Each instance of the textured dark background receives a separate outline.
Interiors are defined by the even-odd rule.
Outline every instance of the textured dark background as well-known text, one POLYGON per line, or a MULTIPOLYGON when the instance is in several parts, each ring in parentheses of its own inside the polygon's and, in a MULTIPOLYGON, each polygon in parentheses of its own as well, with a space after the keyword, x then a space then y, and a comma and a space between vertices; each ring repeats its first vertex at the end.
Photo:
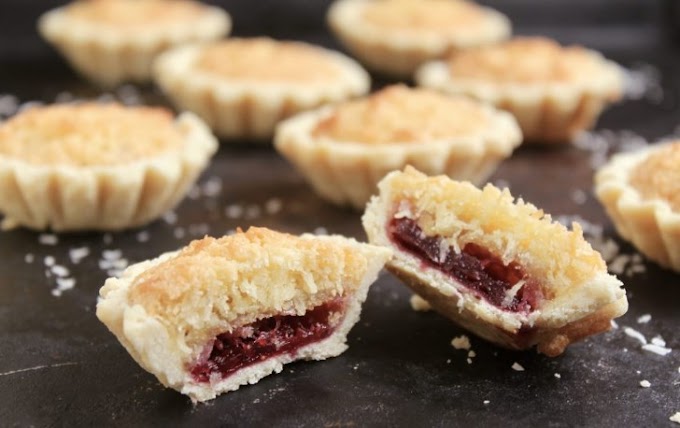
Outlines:
MULTIPOLYGON (((620 325, 636 327, 648 338, 660 333, 674 351, 664 358, 641 350, 639 344, 618 329, 572 346, 561 358, 549 359, 531 352, 509 352, 471 338, 477 355, 469 365, 466 352, 453 350, 449 340, 465 332, 433 313, 414 313, 408 305, 409 291, 389 275, 382 276, 372 288, 360 322, 350 334, 348 352, 327 362, 296 363, 256 384, 195 407, 184 397, 159 385, 155 378, 139 368, 93 313, 97 294, 107 275, 96 266, 104 249, 119 249, 133 263, 181 246, 205 232, 218 236, 238 226, 260 225, 296 233, 312 231, 319 227, 363 239, 358 214, 328 205, 312 193, 301 177, 270 148, 222 147, 201 181, 220 179, 224 186, 217 194, 184 201, 177 210, 177 224, 158 221, 142 229, 151 237, 145 244, 135 239, 139 230, 113 234, 109 243, 101 233, 63 235, 56 246, 39 245, 37 233, 24 230, 0 232, 0 426, 316 426, 335 427, 366 426, 566 426, 674 426, 667 418, 680 409, 680 313, 680 276, 646 262, 647 272, 623 277, 630 300, 630 312, 619 320, 620 325), (49 255, 69 267, 78 285, 58 298, 51 295, 55 279, 45 277, 42 259, 49 255), (227 206, 261 207, 272 198, 279 198, 284 206, 280 213, 233 219, 224 214, 227 206), (87 245, 93 253, 77 266, 68 262, 67 249, 87 245), (635 319, 643 314, 652 314, 651 322, 639 325, 635 319), (526 367, 524 373, 511 370, 514 361, 526 367), (642 378, 651 381, 652 388, 639 388, 642 378), (32 265, 24 262, 26 252, 36 257, 32 265)), ((668 6, 654 0, 489 0, 513 19, 517 34, 549 34, 564 42, 579 42, 602 50, 609 57, 628 67, 644 62, 661 74, 662 96, 628 101, 606 111, 597 129, 625 130, 652 141, 672 133, 679 122, 680 58, 667 33, 668 6)), ((95 98, 101 91, 81 80, 33 31, 38 13, 61 2, 44 0, 0 0, 0 95, 11 92, 23 100, 53 101, 62 92, 95 98)), ((593 194, 589 151, 570 146, 560 149, 519 148, 492 177, 508 184, 515 195, 521 196, 555 215, 578 215, 605 228, 606 237, 616 238, 626 255, 635 251, 619 240, 593 194), (585 192, 585 203, 577 204, 571 196, 576 189, 585 192)), ((308 40, 338 48, 324 26, 323 14, 329 2, 309 0, 220 1, 233 14, 236 35, 264 35, 308 40)), ((165 100, 151 86, 139 88, 146 102, 165 104, 165 100)))

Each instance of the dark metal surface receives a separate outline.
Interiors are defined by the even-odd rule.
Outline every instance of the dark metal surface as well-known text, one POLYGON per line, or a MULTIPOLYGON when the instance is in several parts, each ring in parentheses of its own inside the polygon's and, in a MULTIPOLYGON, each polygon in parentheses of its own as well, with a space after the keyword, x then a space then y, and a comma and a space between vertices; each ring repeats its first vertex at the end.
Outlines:
MULTIPOLYGON (((270 148, 231 148, 223 145, 202 181, 221 179, 223 186, 219 193, 185 200, 178 209, 175 225, 162 220, 140 229, 106 236, 102 234, 64 234, 54 246, 39 244, 39 233, 23 230, 0 233, 0 426, 14 426, 424 426, 671 426, 668 417, 680 409, 680 275, 646 263, 647 272, 622 277, 630 296, 630 312, 618 321, 622 327, 570 347, 562 357, 551 359, 529 352, 509 352, 471 338, 476 355, 468 365, 466 352, 452 348, 451 339, 465 332, 434 313, 415 313, 408 304, 409 291, 394 278, 384 274, 372 288, 361 320, 350 334, 350 349, 339 357, 324 362, 296 363, 286 367, 283 372, 202 405, 192 406, 187 398, 163 387, 137 365, 94 315, 97 292, 107 276, 97 265, 104 249, 118 249, 133 263, 181 246, 205 231, 218 236, 238 226, 261 225, 295 233, 314 231, 317 227, 363 239, 358 213, 335 208, 318 199, 295 171, 270 148), (51 256, 70 269, 78 284, 60 297, 53 297, 54 279, 45 276, 44 256, 51 256), (641 350, 639 343, 624 334, 622 326, 632 326, 649 338, 661 334, 673 352, 663 357, 641 350), (69 261, 68 249, 87 245, 92 253, 76 266, 69 261), (282 211, 270 215, 264 207, 273 197, 282 200, 282 211), (235 204, 246 208, 246 214, 231 219, 224 210, 235 204), (644 313, 653 315, 649 324, 638 324, 636 318, 644 313), (148 231, 149 242, 138 242, 139 230, 148 231), (526 369, 521 372, 510 369, 516 361, 526 369), (645 378, 652 386, 642 389, 638 383, 645 378), (31 264, 25 262, 27 252, 35 256, 31 264)), ((515 195, 520 196, 555 215, 578 215, 605 228, 607 237, 615 237, 614 230, 592 195, 592 170, 589 164, 590 153, 571 146, 560 149, 521 148, 499 168, 493 179, 506 181, 515 195), (579 188, 588 194, 584 204, 576 203, 570 195, 579 188)), ((640 49, 604 52, 627 66, 640 61, 655 64, 662 72, 665 97, 661 102, 628 101, 607 111, 598 128, 630 129, 650 140, 672 133, 680 117, 677 102, 680 61, 659 43, 640 49)), ((14 93, 23 100, 53 100, 62 90, 84 97, 98 96, 98 91, 79 80, 63 63, 50 56, 3 62, 0 68, 0 93, 14 93)), ((162 103, 164 99, 150 88, 141 88, 147 101, 162 103)), ((316 33, 308 37, 332 45, 328 35, 316 33)), ((632 254, 634 249, 620 242, 624 253, 632 254)))

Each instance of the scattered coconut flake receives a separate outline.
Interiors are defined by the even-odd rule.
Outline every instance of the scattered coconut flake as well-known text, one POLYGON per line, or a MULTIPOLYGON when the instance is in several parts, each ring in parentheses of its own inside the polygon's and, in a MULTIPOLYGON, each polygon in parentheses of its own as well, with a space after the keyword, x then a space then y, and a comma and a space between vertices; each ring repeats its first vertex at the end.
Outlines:
POLYGON ((571 198, 573 202, 579 205, 582 205, 586 203, 587 199, 587 194, 584 190, 580 189, 576 189, 571 192, 571 198))
POLYGON ((183 227, 177 227, 173 230, 173 234, 176 239, 181 239, 185 237, 185 231, 183 227))
POLYGON ((245 210, 245 216, 244 214, 245 219, 251 220, 260 217, 261 213, 261 209, 258 205, 252 204, 253 205, 248 205, 245 210))
POLYGON ((631 258, 628 255, 622 254, 617 256, 608 264, 608 268, 611 273, 618 275, 625 273, 625 268, 631 258))
POLYGON ((485 400, 484 399, 483 404, 487 405, 491 402, 489 400, 485 400))
POLYGON ((187 194, 187 197, 190 199, 195 200, 201 197, 201 190, 199 186, 197 185, 193 185, 187 194))
POLYGON ((410 298, 410 303, 411 307, 414 311, 425 312, 431 310, 431 306, 430 305, 427 301, 418 295, 417 294, 413 294, 410 298))
POLYGON ((199 224, 193 224, 189 225, 188 230, 189 234, 195 236, 204 236, 208 234, 209 232, 209 225, 205 223, 201 223, 199 224))
POLYGON ((267 200, 265 204, 265 210, 267 214, 272 215, 273 215, 281 211, 283 206, 281 199, 277 198, 272 198, 268 200, 267 200))
POLYGON ((225 214, 228 218, 232 219, 236 219, 242 217, 244 210, 243 206, 238 204, 234 204, 227 206, 225 209, 225 214))
POLYGON ((669 417, 669 420, 676 423, 680 424, 680 412, 676 412, 675 414, 669 417))
POLYGON ((451 363, 451 359, 447 359, 446 363, 449 364, 451 363))
POLYGON ((644 388, 648 388, 651 387, 651 383, 647 380, 641 380, 639 383, 640 386, 644 388))
POLYGON ((31 253, 27 253, 26 255, 25 253, 24 259, 25 263, 29 264, 33 263, 34 259, 34 255, 31 253))
POLYGON ((119 249, 115 249, 111 250, 105 250, 102 252, 102 256, 104 260, 113 260, 120 259, 122 255, 122 251, 119 249))
POLYGON ((650 342, 655 345, 665 347, 666 345, 666 341, 659 335, 658 335, 653 338, 652 338, 650 342))
POLYGON ((637 319, 637 323, 640 324, 644 324, 648 323, 651 319, 652 318, 651 314, 646 314, 639 316, 637 319))
POLYGON ((476 352, 474 350, 470 350, 468 353, 468 357, 470 358, 474 358, 476 356, 476 352))
POLYGON ((4 116, 6 117, 14 115, 17 111, 19 107, 19 100, 16 96, 9 94, 0 94, 0 116, 4 116))
POLYGON ((141 231, 137 233, 136 237, 137 241, 141 243, 148 242, 150 238, 150 235, 148 231, 141 231))
POLYGON ((656 67, 647 63, 640 63, 632 66, 631 68, 624 70, 624 94, 625 98, 633 100, 646 100, 655 104, 661 103, 664 98, 664 91, 661 82, 661 71, 656 67))
POLYGON ((56 235, 52 234, 43 233, 38 236, 38 240, 40 244, 45 245, 49 245, 53 246, 58 244, 58 238, 56 235))
POLYGON ((79 262, 90 254, 90 249, 87 247, 80 247, 78 248, 73 248, 69 249, 69 257, 72 263, 75 264, 81 263, 79 262))
POLYGON ((474 361, 470 358, 467 358, 467 362, 468 364, 472 364, 473 362, 474 361))
POLYGON ((314 229, 313 234, 318 235, 328 235, 328 230, 324 227, 318 227, 314 229))
POLYGON ((638 331, 630 327, 625 327, 624 329, 624 333, 630 337, 635 339, 639 341, 642 345, 646 345, 647 341, 644 335, 638 331))
POLYGON ((208 197, 215 197, 219 195, 222 191, 223 185, 222 179, 217 176, 213 176, 208 179, 202 184, 201 189, 202 194, 208 197))
POLYGON ((511 368, 516 371, 523 371, 525 370, 523 366, 516 362, 514 362, 511 368))
POLYGON ((466 350, 470 350, 471 346, 470 340, 469 340, 468 336, 464 335, 461 335, 452 339, 451 344, 454 348, 458 350, 462 349, 466 350))
POLYGON ((672 349, 657 345, 653 344, 646 344, 642 346, 643 350, 654 353, 658 355, 664 356, 672 352, 672 349))
POLYGON ((554 373, 554 377, 558 379, 561 379, 561 374, 559 373, 554 373))
POLYGON ((611 320, 610 323, 612 329, 618 329, 619 327, 618 323, 614 320, 611 320))
POLYGON ((177 222, 177 214, 173 211, 169 211, 165 213, 164 213, 162 217, 164 221, 168 224, 173 225, 177 222))
POLYGON ((55 258, 52 256, 46 256, 44 259, 44 265, 50 267, 54 265, 55 263, 55 258))
POLYGON ((61 265, 55 265, 51 267, 51 272, 55 275, 62 278, 68 276, 70 272, 69 272, 68 268, 65 267, 61 265))
POLYGON ((574 140, 573 144, 580 149, 590 152, 590 156, 589 163, 593 169, 597 169, 607 162, 609 155, 613 153, 630 151, 639 149, 648 145, 650 143, 643 137, 630 130, 621 130, 615 131, 603 129, 594 131, 580 133, 574 140))

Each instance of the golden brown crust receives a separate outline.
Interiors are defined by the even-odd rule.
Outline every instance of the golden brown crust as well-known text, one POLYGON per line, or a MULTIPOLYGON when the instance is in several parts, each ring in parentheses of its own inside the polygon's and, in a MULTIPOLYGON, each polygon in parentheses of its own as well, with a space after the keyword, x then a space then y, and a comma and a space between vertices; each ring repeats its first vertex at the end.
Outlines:
MULTIPOLYGON (((579 226, 575 223, 573 231, 569 231, 532 205, 519 200, 515 201, 507 191, 501 191, 488 184, 482 191, 467 183, 456 182, 444 177, 427 177, 411 168, 402 172, 392 172, 379 184, 380 194, 369 203, 362 220, 370 242, 391 248, 396 255, 387 267, 438 311, 481 337, 503 346, 515 349, 525 349, 537 345, 540 351, 552 356, 560 353, 570 342, 603 330, 604 318, 608 320, 627 312, 627 301, 619 280, 608 274, 602 257, 584 240, 579 226), (416 221, 426 237, 441 237, 444 244, 442 251, 461 251, 469 242, 486 250, 503 261, 506 266, 513 263, 543 291, 536 308, 528 312, 513 312, 486 302, 453 277, 436 268, 424 266, 421 259, 401 249, 388 234, 387 226, 394 218, 408 218, 416 221)), ((518 291, 506 290, 506 297, 518 291)))
POLYGON ((66 6, 65 12, 69 17, 87 22, 102 25, 121 30, 143 30, 151 26, 171 26, 178 23, 194 22, 208 11, 201 3, 187 0, 78 0, 66 6))
POLYGON ((175 127, 173 114, 165 108, 135 107, 127 107, 117 104, 86 104, 72 105, 52 105, 44 107, 36 107, 20 113, 0 125, 0 156, 19 160, 35 165, 67 165, 80 167, 89 166, 119 165, 155 157, 167 152, 181 150, 183 134, 175 127))
POLYGON ((339 142, 356 142, 370 144, 400 143, 415 144, 422 144, 427 142, 455 137, 463 138, 480 133, 482 129, 489 126, 490 119, 488 110, 468 99, 449 97, 423 89, 410 89, 403 85, 393 85, 385 88, 366 98, 341 104, 328 116, 319 122, 312 132, 315 138, 329 138, 339 142))
POLYGON ((277 41, 262 37, 250 39, 233 39, 224 41, 206 46, 196 60, 196 68, 202 71, 215 74, 221 77, 238 80, 300 82, 331 82, 338 78, 342 71, 338 64, 328 57, 323 50, 304 43, 277 41))

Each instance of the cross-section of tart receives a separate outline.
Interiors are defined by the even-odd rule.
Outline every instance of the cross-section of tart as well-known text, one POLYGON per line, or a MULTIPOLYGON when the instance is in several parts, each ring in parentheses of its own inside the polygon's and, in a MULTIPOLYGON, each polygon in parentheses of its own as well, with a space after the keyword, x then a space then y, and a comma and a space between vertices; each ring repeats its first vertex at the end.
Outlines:
POLYGON ((576 46, 563 47, 551 40, 537 37, 528 38, 522 37, 492 46, 465 51, 441 61, 434 61, 421 66, 416 75, 417 84, 450 94, 465 95, 487 102, 512 113, 518 120, 526 141, 536 143, 561 143, 571 141, 576 134, 592 127, 605 106, 620 99, 623 93, 623 79, 620 67, 597 52, 576 46))
POLYGON ((621 236, 632 243, 639 250, 650 259, 665 267, 680 271, 680 141, 655 144, 639 151, 617 154, 597 172, 595 179, 595 192, 621 236))
POLYGON ((611 320, 625 313, 628 305, 621 281, 608 274, 603 258, 584 240, 580 226, 575 222, 571 232, 529 203, 514 199, 507 190, 502 191, 489 184, 481 190, 468 183, 454 181, 444 176, 428 177, 408 167, 404 172, 392 172, 379 184, 380 194, 371 200, 362 219, 371 243, 393 249, 394 257, 386 266, 439 312, 482 338, 511 349, 528 349, 536 345, 539 352, 549 356, 560 355, 570 343, 609 329, 611 320))
POLYGON ((182 250, 131 266, 118 278, 109 278, 100 291, 96 315, 115 335, 139 364, 158 378, 160 382, 189 396, 194 401, 205 401, 248 384, 254 384, 267 375, 280 372, 283 365, 298 360, 322 360, 339 355, 347 349, 346 336, 359 317, 368 289, 391 254, 389 250, 339 236, 288 235, 261 228, 252 229, 219 239, 207 238, 193 242, 182 250))
POLYGON ((162 89, 178 106, 198 114, 213 128, 218 135, 227 139, 243 139, 266 140, 272 137, 275 125, 282 119, 296 113, 328 103, 340 101, 367 93, 370 87, 370 78, 360 65, 340 53, 301 42, 279 41, 266 38, 232 39, 205 45, 182 47, 163 54, 158 60, 155 67, 155 79, 162 89))
POLYGON ((231 23, 228 14, 221 9, 190 0, 79 0, 45 13, 38 22, 38 28, 43 37, 60 51, 77 71, 89 79, 104 86, 114 86, 125 81, 141 82, 150 80, 153 60, 162 51, 181 44, 214 40, 224 36, 230 31, 231 23))
POLYGON ((499 12, 467 1, 455 0, 337 0, 327 13, 330 27, 347 49, 371 69, 396 77, 411 78, 417 67, 425 62, 465 49, 496 43, 509 37, 512 29, 509 20, 499 12))
POLYGON ((35 229, 70 230, 116 230, 145 224, 172 208, 179 202, 206 166, 217 148, 217 141, 203 122, 191 113, 184 113, 175 118, 170 111, 161 108, 139 107, 126 107, 116 104, 85 103, 74 105, 54 105, 29 109, 0 124, 0 213, 5 216, 2 226, 6 228, 19 225, 35 229))
POLYGON ((293 117, 280 124, 276 131, 275 148, 302 172, 318 194, 337 205, 348 205, 363 210, 371 195, 377 192, 377 182, 389 172, 411 165, 430 174, 445 174, 453 178, 481 183, 491 175, 501 161, 509 156, 522 139, 519 127, 511 115, 467 98, 447 96, 423 89, 410 89, 404 86, 391 86, 366 98, 325 107, 293 117))

